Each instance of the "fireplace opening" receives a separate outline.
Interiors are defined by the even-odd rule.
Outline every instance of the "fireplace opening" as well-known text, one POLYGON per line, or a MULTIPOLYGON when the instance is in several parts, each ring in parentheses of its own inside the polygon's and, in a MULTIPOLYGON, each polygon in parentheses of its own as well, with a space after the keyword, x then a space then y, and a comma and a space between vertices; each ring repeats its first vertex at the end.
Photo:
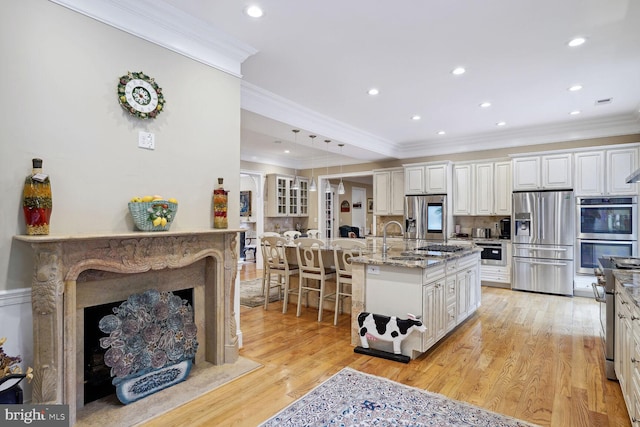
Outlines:
MULTIPOLYGON (((107 350, 100 347, 100 338, 105 337, 104 333, 100 331, 98 325, 101 319, 105 316, 113 313, 113 308, 120 306, 123 301, 116 302, 94 306, 84 308, 84 403, 85 405, 91 402, 110 395, 115 394, 115 387, 112 383, 111 368, 106 365, 104 361, 104 355, 107 350)), ((173 294, 178 296, 185 300, 193 307, 193 288, 172 291, 173 294)))

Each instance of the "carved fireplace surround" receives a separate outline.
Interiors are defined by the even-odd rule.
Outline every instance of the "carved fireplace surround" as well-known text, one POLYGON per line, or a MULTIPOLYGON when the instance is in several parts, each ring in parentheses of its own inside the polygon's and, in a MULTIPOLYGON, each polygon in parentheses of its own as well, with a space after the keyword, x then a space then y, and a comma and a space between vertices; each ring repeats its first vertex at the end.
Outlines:
POLYGON ((130 294, 143 291, 135 288, 137 282, 157 282, 167 290, 176 289, 157 279, 163 275, 163 270, 172 275, 171 281, 184 274, 186 280, 194 282, 193 303, 199 343, 196 362, 206 361, 216 365, 236 362, 239 356, 234 311, 236 264, 236 235, 240 230, 175 231, 152 233, 137 232, 120 234, 59 236, 15 236, 16 240, 29 243, 35 252, 34 273, 32 281, 32 295, 34 358, 33 403, 69 404, 71 426, 75 423, 77 409, 82 406, 82 387, 83 373, 82 358, 83 310, 85 306, 126 299, 130 294), (143 276, 147 280, 135 280, 143 276))

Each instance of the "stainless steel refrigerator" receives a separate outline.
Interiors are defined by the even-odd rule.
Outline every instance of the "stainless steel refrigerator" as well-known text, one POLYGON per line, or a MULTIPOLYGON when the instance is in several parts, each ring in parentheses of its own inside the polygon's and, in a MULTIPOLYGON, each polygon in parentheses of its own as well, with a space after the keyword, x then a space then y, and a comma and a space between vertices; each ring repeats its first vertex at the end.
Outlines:
POLYGON ((512 289, 573 296, 575 228, 574 224, 575 210, 573 191, 540 191, 513 193, 513 220, 512 224, 513 254, 512 262, 513 268, 513 276, 512 289))
POLYGON ((448 226, 447 199, 446 195, 409 195, 405 197, 405 238, 410 239, 417 239, 439 241, 445 242, 448 230, 448 226))

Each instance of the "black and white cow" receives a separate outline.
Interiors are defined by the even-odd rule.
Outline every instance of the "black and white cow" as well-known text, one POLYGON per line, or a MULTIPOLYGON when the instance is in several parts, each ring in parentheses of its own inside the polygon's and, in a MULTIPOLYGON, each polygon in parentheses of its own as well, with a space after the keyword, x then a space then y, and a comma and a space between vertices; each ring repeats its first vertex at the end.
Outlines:
POLYGON ((358 316, 358 321, 361 344, 362 348, 369 348, 368 339, 388 341, 393 342, 393 349, 395 354, 401 354, 401 342, 413 331, 425 332, 426 328, 421 321, 414 316, 410 314, 408 319, 399 319, 394 316, 387 316, 365 312, 361 312, 358 316))

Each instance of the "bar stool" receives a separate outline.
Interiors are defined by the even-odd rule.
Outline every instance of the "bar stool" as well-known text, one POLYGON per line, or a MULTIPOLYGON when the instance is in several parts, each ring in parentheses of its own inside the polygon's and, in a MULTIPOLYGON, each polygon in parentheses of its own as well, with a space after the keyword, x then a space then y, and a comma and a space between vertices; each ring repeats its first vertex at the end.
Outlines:
POLYGON ((352 296, 351 283, 352 285, 352 272, 351 257, 356 257, 361 255, 363 250, 366 246, 365 242, 352 239, 334 239, 332 243, 334 254, 334 263, 336 270, 336 285, 335 304, 334 325, 337 325, 339 313, 342 313, 343 305, 342 300, 352 296))
POLYGON ((322 321, 323 307, 324 299, 336 295, 334 294, 325 294, 325 286, 328 279, 336 277, 335 271, 325 267, 322 256, 324 243, 322 240, 309 238, 300 238, 295 241, 297 248, 297 253, 299 272, 299 286, 298 295, 297 316, 300 316, 303 292, 307 298, 306 305, 308 308, 308 298, 309 292, 318 292, 319 296, 318 307, 318 322, 322 321), (309 280, 313 280, 317 285, 309 283, 309 280))
POLYGON ((287 312, 288 298, 290 290, 290 277, 299 273, 299 269, 295 265, 291 265, 288 260, 285 246, 287 243, 287 239, 280 237, 263 237, 262 241, 263 255, 265 270, 263 277, 263 293, 265 296, 264 310, 268 308, 270 293, 271 288, 278 288, 279 296, 284 292, 283 313, 287 312), (274 276, 276 280, 274 285, 274 276))
POLYGON ((320 237, 320 231, 316 229, 309 229, 311 230, 307 230, 306 235, 307 233, 307 237, 312 238, 319 239, 320 237))

